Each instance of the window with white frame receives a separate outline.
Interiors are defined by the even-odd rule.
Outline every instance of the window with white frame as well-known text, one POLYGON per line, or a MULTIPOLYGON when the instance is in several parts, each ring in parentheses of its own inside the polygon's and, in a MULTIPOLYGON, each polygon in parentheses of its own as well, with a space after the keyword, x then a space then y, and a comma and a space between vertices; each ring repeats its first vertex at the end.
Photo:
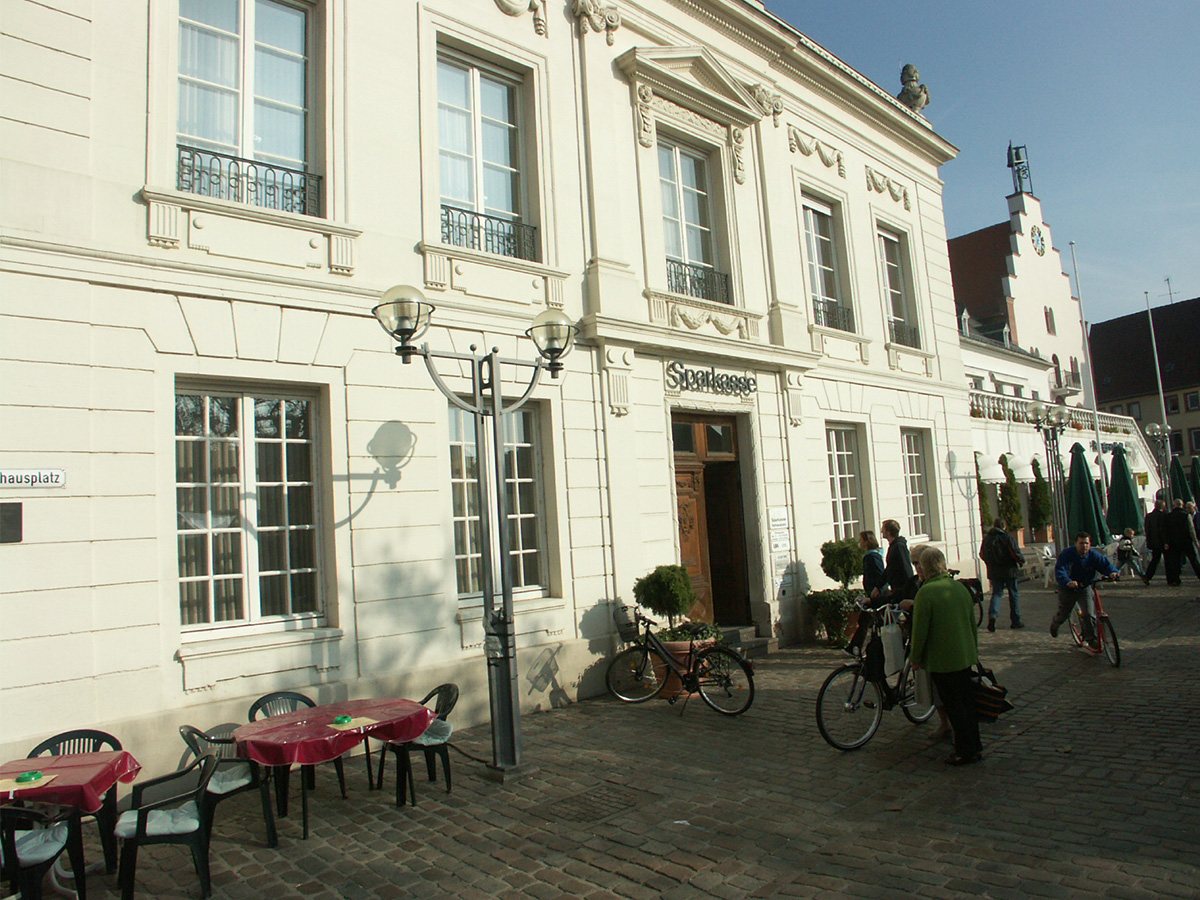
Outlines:
POLYGON ((1050 307, 1046 306, 1044 310, 1046 329, 1050 335, 1056 335, 1056 329, 1054 315, 1053 311, 1050 307))
POLYGON ((184 628, 224 626, 316 616, 322 612, 316 466, 316 399, 256 391, 248 393, 179 390, 175 399, 176 491, 180 616, 184 628))
POLYGON ((524 113, 523 80, 513 73, 445 49, 440 52, 437 66, 438 124, 442 242, 524 260, 538 259, 536 227, 529 222, 525 151, 522 125, 524 113))
POLYGON ((1134 401, 1129 403, 1129 415, 1136 420, 1140 420, 1142 415, 1141 406, 1139 401, 1134 401))
POLYGON ((177 187, 183 191, 311 216, 320 214, 320 177, 311 171, 312 46, 310 5, 269 0, 179 0, 179 43, 177 143, 177 187))
POLYGON ((855 331, 852 307, 843 293, 836 218, 832 207, 807 196, 803 197, 803 211, 810 292, 813 300, 814 322, 818 325, 849 332, 855 331))
POLYGON ((882 289, 887 307, 889 331, 889 340, 893 343, 916 348, 920 348, 920 336, 911 294, 909 274, 907 270, 906 248, 900 236, 885 229, 880 229, 877 233, 880 260, 882 289))
POLYGON ((1170 394, 1165 396, 1167 414, 1174 415, 1180 413, 1180 404, 1178 395, 1170 394))
POLYGON ((1190 448, 1191 455, 1200 455, 1200 428, 1194 428, 1189 430, 1190 448))
POLYGON ((901 437, 905 492, 908 517, 908 534, 913 537, 932 537, 932 524, 929 494, 928 461, 926 433, 920 430, 910 429, 901 429, 901 437))
POLYGON ((1200 392, 1194 391, 1185 394, 1185 405, 1187 410, 1190 411, 1200 410, 1200 392))
POLYGON ((660 137, 657 146, 659 178, 669 290, 695 297, 725 303, 730 302, 728 276, 716 270, 716 237, 714 233, 710 165, 707 155, 660 137))
POLYGON ((1172 455, 1180 455, 1184 453, 1184 436, 1182 431, 1175 430, 1171 432, 1169 441, 1170 445, 1170 451, 1172 455))
POLYGON ((827 452, 834 531, 836 538, 857 537, 863 517, 861 490, 861 470, 858 450, 857 429, 853 426, 834 425, 827 428, 827 452))
MULTIPOLYGON (((526 406, 504 417, 504 486, 508 515, 511 570, 514 589, 534 589, 544 584, 546 578, 543 509, 543 483, 536 407, 526 406)), ((478 458, 474 416, 453 405, 450 409, 450 452, 456 582, 460 597, 479 594, 482 588, 481 575, 482 554, 490 551, 481 544, 480 525, 480 476, 488 477, 488 496, 495 496, 496 487, 492 482, 491 452, 482 464, 478 458)))

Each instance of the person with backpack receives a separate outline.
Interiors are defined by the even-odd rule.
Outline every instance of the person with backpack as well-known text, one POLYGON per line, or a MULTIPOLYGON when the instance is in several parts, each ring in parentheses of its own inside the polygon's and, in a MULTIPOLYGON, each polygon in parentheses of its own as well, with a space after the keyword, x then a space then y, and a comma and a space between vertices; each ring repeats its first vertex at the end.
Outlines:
POLYGON ((994 632, 996 619, 999 613, 1001 593, 1007 589, 1010 612, 1010 628, 1017 629, 1025 627, 1020 612, 1019 595, 1017 579, 1024 561, 1016 541, 1007 530, 1007 522, 1003 517, 994 519, 993 527, 985 536, 980 548, 980 556, 986 566, 987 576, 992 588, 987 627, 989 632, 994 632))

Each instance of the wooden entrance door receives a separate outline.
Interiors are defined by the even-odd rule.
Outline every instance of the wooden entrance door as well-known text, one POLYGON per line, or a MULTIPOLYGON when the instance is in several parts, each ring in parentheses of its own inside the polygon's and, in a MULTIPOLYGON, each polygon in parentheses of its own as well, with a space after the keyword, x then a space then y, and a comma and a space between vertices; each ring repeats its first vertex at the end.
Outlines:
POLYGON ((740 468, 737 459, 736 420, 732 417, 677 414, 672 419, 681 562, 691 577, 697 600, 690 618, 725 625, 741 625, 750 623, 749 594, 747 585, 740 468))

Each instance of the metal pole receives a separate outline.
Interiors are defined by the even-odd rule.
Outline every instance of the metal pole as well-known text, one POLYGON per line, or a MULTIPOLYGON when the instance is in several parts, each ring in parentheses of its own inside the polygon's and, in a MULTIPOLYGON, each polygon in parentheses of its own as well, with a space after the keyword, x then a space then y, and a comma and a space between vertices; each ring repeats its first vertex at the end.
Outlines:
POLYGON ((481 364, 487 367, 490 411, 492 422, 492 443, 496 490, 497 536, 501 593, 501 608, 492 612, 492 629, 499 642, 498 652, 488 657, 489 680, 492 687, 494 760, 493 767, 501 778, 519 767, 521 746, 516 659, 508 506, 504 461, 504 411, 500 379, 498 348, 494 348, 481 364))
POLYGON ((1098 407, 1094 377, 1094 370, 1090 354, 1090 343, 1086 318, 1083 313, 1083 298, 1075 251, 1075 241, 1069 241, 1075 277, 1076 290, 1080 307, 1084 349, 1088 365, 1088 377, 1090 385, 1092 411, 1094 415, 1094 427, 1097 453, 1101 479, 1101 503, 1103 516, 1107 517, 1108 476, 1104 466, 1098 407))
POLYGON ((1066 535, 1068 524, 1065 496, 1065 480, 1059 448, 1059 433, 1056 425, 1048 424, 1043 432, 1047 451, 1049 471, 1052 489, 1052 504, 1056 551, 1061 552, 1071 542, 1066 535))
POLYGON ((1148 290, 1145 295, 1154 365, 1157 381, 1163 425, 1165 432, 1164 438, 1165 456, 1165 462, 1160 479, 1167 501, 1168 511, 1171 507, 1172 499, 1169 478, 1169 471, 1171 455, 1170 438, 1171 433, 1168 419, 1158 354, 1153 320, 1148 290))

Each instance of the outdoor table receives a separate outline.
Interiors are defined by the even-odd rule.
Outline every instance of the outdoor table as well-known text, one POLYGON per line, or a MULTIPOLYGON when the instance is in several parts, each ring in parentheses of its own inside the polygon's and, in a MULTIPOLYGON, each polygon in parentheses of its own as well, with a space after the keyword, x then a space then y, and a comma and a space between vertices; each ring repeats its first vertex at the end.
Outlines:
MULTIPOLYGON (((371 736, 392 743, 405 743, 423 734, 436 716, 434 711, 412 700, 392 698, 346 701, 304 709, 265 718, 237 728, 232 736, 237 745, 239 754, 277 771, 276 788, 281 808, 286 811, 287 773, 292 764, 309 766, 334 760, 371 736), (344 725, 334 724, 334 718, 350 715, 351 721, 344 725)), ((304 839, 308 836, 307 786, 302 775, 302 814, 304 839)))
POLYGON ((107 870, 111 874, 116 868, 116 840, 114 832, 117 817, 115 784, 133 782, 142 768, 130 752, 122 750, 30 758, 12 761, 0 766, 0 802, 19 801, 55 804, 75 809, 70 824, 73 833, 72 840, 78 848, 78 860, 72 855, 72 865, 78 874, 77 881, 80 900, 84 900, 81 822, 81 814, 97 814, 107 870), (41 771, 44 777, 36 783, 16 786, 13 780, 21 773, 34 770, 41 771))

